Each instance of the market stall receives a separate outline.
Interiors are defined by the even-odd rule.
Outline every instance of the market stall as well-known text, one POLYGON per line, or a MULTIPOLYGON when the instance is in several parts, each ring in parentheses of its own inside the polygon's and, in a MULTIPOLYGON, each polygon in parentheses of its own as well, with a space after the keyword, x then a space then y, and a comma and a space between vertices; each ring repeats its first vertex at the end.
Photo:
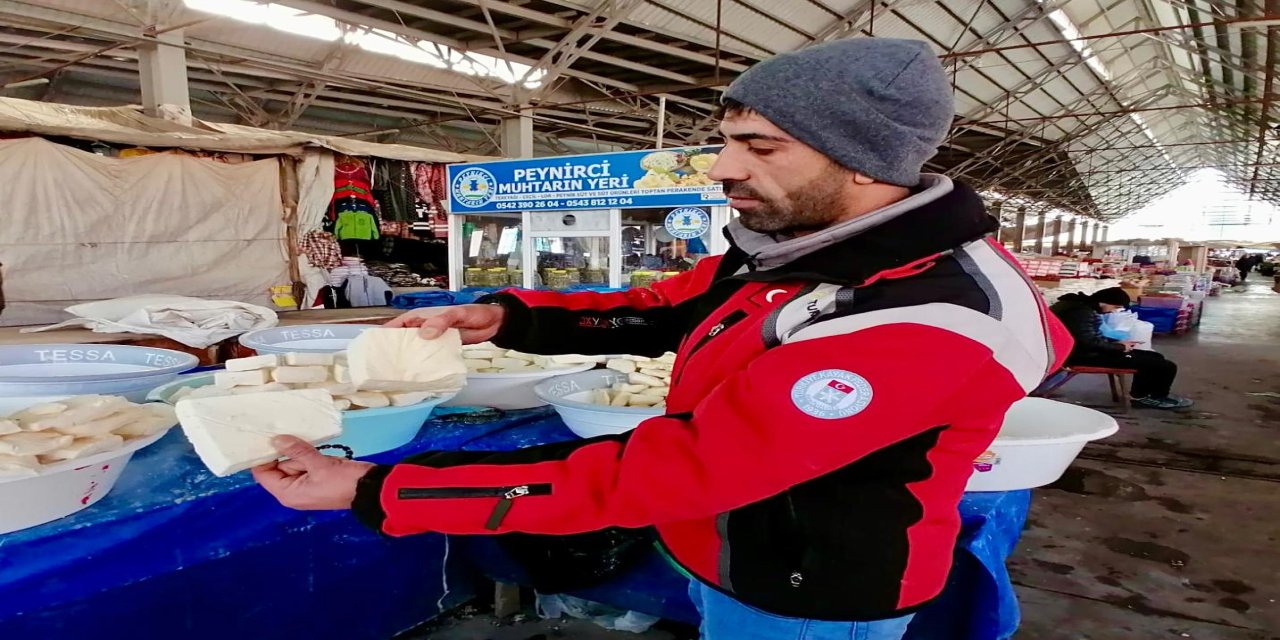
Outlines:
POLYGON ((188 126, 145 116, 134 107, 90 108, 0 98, 0 177, 13 186, 8 204, 22 215, 5 216, 0 223, 0 263, 4 265, 2 326, 46 324, 66 319, 63 309, 76 303, 141 294, 167 293, 251 303, 274 309, 311 308, 324 287, 340 287, 350 275, 375 277, 391 286, 416 287, 442 283, 445 269, 444 164, 475 158, 447 152, 303 133, 197 121, 188 126), (359 177, 344 176, 339 169, 358 166, 359 177), (332 269, 351 266, 338 282, 332 269), (352 242, 345 247, 336 242, 339 235, 352 242), (360 261, 345 265, 344 254, 360 261))
POLYGON ((449 166, 449 236, 461 240, 450 245, 450 289, 504 287, 563 289, 587 287, 641 286, 690 268, 701 256, 722 253, 728 248, 720 232, 731 215, 720 186, 707 177, 719 147, 685 148, 461 164, 449 166))

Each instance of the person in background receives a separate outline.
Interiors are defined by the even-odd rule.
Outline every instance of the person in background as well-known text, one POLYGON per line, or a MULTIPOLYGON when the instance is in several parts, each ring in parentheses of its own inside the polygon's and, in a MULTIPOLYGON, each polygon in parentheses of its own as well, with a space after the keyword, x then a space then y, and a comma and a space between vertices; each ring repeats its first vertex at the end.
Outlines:
POLYGON ((1134 342, 1112 340, 1104 337, 1100 330, 1104 314, 1123 310, 1132 303, 1128 293, 1118 286, 1098 291, 1091 295, 1078 293, 1064 295, 1051 307, 1051 311, 1061 320, 1075 340, 1075 345, 1066 361, 1067 365, 1130 369, 1136 371, 1130 394, 1133 402, 1140 406, 1159 409, 1178 409, 1193 406, 1191 400, 1171 395, 1170 391, 1178 371, 1177 365, 1155 351, 1137 350, 1134 342))
POLYGON ((746 71, 726 90, 720 129, 727 143, 710 172, 741 215, 725 229, 732 249, 652 286, 607 294, 505 291, 476 304, 410 312, 390 325, 417 328, 424 339, 457 327, 466 343, 486 342, 540 354, 678 354, 665 412, 627 433, 502 453, 466 452, 384 466, 326 457, 296 438, 276 441, 287 460, 254 469, 256 479, 285 505, 301 509, 352 509, 357 518, 379 531, 398 536, 422 533, 575 535, 616 527, 655 527, 667 553, 693 579, 689 589, 707 640, 779 640, 801 638, 902 639, 914 614, 943 593, 961 524, 957 507, 977 458, 993 440, 1009 408, 1062 366, 1070 339, 1010 255, 991 236, 1000 228, 972 187, 921 170, 946 136, 955 115, 951 83, 930 46, 922 41, 853 37, 780 55, 746 71))
POLYGON ((1236 261, 1236 266, 1240 275, 1240 284, 1244 284, 1247 280, 1247 277, 1257 264, 1261 263, 1257 256, 1246 254, 1236 261))

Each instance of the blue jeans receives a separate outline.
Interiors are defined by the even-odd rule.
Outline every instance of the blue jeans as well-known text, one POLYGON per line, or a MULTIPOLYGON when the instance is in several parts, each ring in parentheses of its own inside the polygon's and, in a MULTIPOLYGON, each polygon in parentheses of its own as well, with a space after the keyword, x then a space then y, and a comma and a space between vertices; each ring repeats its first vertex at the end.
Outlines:
POLYGON ((869 622, 833 622, 780 617, 755 609, 695 580, 691 582, 689 594, 702 618, 700 630, 702 640, 902 640, 913 614, 898 618, 869 622))

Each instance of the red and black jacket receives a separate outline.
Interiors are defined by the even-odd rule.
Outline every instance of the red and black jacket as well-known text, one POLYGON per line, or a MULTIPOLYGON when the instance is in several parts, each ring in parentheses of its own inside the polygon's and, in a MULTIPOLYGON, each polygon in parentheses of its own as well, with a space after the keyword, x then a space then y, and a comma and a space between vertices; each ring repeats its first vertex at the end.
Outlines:
POLYGON ((1061 366, 1071 342, 1012 258, 987 237, 996 227, 973 190, 958 184, 941 197, 868 230, 772 269, 754 269, 751 256, 735 247, 722 257, 703 259, 693 271, 647 288, 609 294, 526 291, 498 294, 509 315, 495 343, 527 352, 658 355, 669 350, 679 353, 666 415, 648 420, 628 434, 503 453, 466 456, 459 465, 438 457, 375 468, 360 484, 354 508, 363 521, 390 535, 511 533, 570 534, 616 527, 655 526, 668 554, 690 574, 754 607, 781 616, 845 621, 886 619, 912 612, 942 592, 960 525, 957 506, 975 460, 993 440, 1008 408, 1061 366))

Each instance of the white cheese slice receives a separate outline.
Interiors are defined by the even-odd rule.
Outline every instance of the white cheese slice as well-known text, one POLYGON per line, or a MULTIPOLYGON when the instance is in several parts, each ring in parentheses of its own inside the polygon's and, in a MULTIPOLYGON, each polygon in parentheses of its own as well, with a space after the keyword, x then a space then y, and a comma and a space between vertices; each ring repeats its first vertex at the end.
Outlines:
POLYGON ((112 432, 127 439, 141 437, 147 437, 165 430, 177 424, 178 421, 174 407, 166 404, 153 403, 141 405, 138 409, 135 419, 112 432))
POLYGON ((7 477, 20 476, 29 477, 38 475, 40 467, 40 463, 38 459, 35 455, 18 455, 0 454, 0 477, 7 477))
POLYGON ((345 383, 330 381, 326 382, 312 383, 306 386, 308 388, 321 389, 326 391, 335 397, 346 396, 359 392, 354 384, 350 383, 345 383))
POLYGON ((68 460, 79 459, 117 449, 123 445, 124 439, 121 435, 106 434, 92 437, 77 438, 69 445, 39 456, 41 462, 47 464, 68 460))
POLYGON ((405 392, 401 393, 394 393, 386 394, 392 406, 399 407, 410 406, 418 404, 436 395, 430 392, 405 392))
POLYGON ((285 354, 285 364, 292 366, 317 366, 326 367, 333 366, 337 360, 333 353, 317 353, 295 352, 285 354))
POLYGON ((229 391, 229 395, 241 395, 257 393, 283 391, 292 390, 292 386, 276 382, 273 382, 262 385, 239 387, 234 388, 229 391))
POLYGON ((355 407, 362 408, 381 408, 390 406, 391 402, 386 394, 375 392, 359 392, 343 397, 347 400, 355 407))
POLYGON ((507 350, 502 357, 520 360, 532 363, 536 362, 540 356, 525 353, 513 350, 507 350))
POLYGON ((335 408, 341 411, 346 411, 352 407, 351 401, 343 398, 337 398, 333 400, 335 408))
POLYGON ((17 421, 6 419, 0 419, 0 435, 6 435, 18 432, 22 430, 17 421))
POLYGON ((271 445, 272 437, 284 434, 293 435, 313 444, 332 439, 342 433, 340 412, 335 408, 332 397, 323 390, 310 389, 284 392, 271 392, 241 396, 194 399, 186 399, 179 403, 176 411, 185 434, 206 466, 217 476, 224 476, 275 460, 279 455, 271 445))
POLYGON ((135 408, 131 407, 123 411, 95 420, 59 428, 59 432, 79 438, 88 438, 108 435, 142 416, 135 408))
POLYGON ((176 404, 186 399, 196 399, 218 397, 222 397, 231 395, 231 390, 222 388, 214 385, 193 388, 192 391, 181 398, 174 399, 170 400, 176 404))
POLYGON ((609 406, 617 407, 627 407, 633 395, 626 392, 619 392, 613 396, 609 406))
POLYGON ((621 358, 607 360, 606 368, 623 373, 632 373, 637 371, 637 364, 635 361, 621 358))
POLYGON ((14 421, 21 425, 34 421, 60 414, 69 408, 67 404, 55 402, 39 404, 29 407, 9 417, 9 419, 14 421))
POLYGON ((666 386, 664 382, 659 378, 639 373, 630 373, 627 380, 632 384, 641 384, 654 387, 666 386))
POLYGON ((271 368, 281 365, 279 355, 271 354, 228 360, 225 364, 226 370, 231 372, 246 371, 250 371, 271 368))
POLYGON ((561 355, 547 356, 555 363, 572 365, 581 364, 600 364, 604 363, 609 359, 605 356, 589 356, 574 354, 561 355))
POLYGON ((350 343, 348 350, 349 370, 352 382, 362 391, 399 392, 422 391, 441 393, 457 392, 466 382, 467 366, 463 363, 461 337, 457 330, 451 329, 432 341, 419 338, 416 329, 379 329, 366 330, 350 343))
POLYGON ((56 430, 105 418, 129 406, 129 402, 122 397, 114 396, 82 396, 62 401, 68 408, 60 413, 22 424, 25 429, 33 431, 56 430))
POLYGON ((221 388, 230 389, 239 386, 249 386, 262 385, 271 381, 271 372, 263 369, 249 371, 227 371, 215 373, 215 385, 221 388))
POLYGON ((286 366, 277 368, 272 371, 272 377, 276 382, 290 384, 299 384, 320 383, 329 379, 330 371, 326 366, 286 366))
POLYGON ((348 364, 344 363, 337 363, 333 369, 333 379, 338 382, 343 383, 350 383, 351 381, 348 364))
POLYGON ((69 445, 74 441, 74 437, 50 431, 42 431, 38 432, 23 432, 0 437, 0 453, 15 456, 40 455, 69 445))

